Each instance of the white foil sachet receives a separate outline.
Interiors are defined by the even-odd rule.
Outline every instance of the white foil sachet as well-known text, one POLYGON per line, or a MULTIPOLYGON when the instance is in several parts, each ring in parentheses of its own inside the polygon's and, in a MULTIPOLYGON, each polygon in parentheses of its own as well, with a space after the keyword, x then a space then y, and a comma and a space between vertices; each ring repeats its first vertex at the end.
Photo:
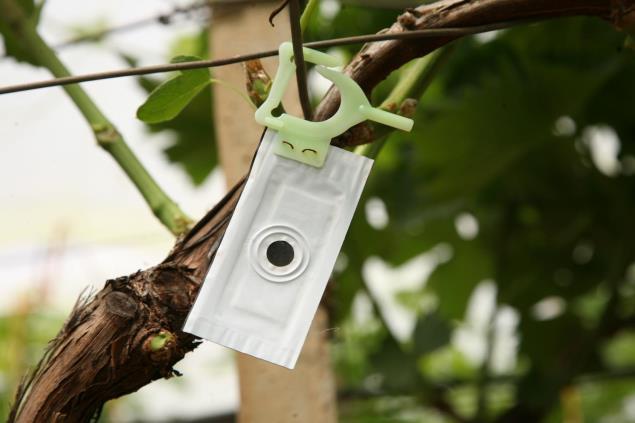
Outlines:
POLYGON ((324 166, 317 168, 273 154, 277 133, 269 128, 263 138, 247 182, 202 288, 184 326, 184 331, 242 352, 288 368, 294 368, 311 323, 330 276, 372 165, 372 160, 335 147, 330 147, 324 166))

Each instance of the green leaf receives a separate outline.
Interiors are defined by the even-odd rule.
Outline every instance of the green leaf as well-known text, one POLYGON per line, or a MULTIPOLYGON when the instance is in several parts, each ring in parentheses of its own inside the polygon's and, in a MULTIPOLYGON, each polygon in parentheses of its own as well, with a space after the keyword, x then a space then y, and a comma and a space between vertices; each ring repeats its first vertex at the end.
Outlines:
POLYGON ((447 345, 423 356, 418 361, 418 369, 421 374, 425 376, 427 380, 434 381, 438 383, 459 379, 466 380, 473 380, 477 375, 478 369, 459 351, 449 345, 447 345))
POLYGON ((212 90, 203 90, 203 92, 194 98, 177 117, 169 121, 147 125, 151 132, 168 131, 175 135, 174 141, 171 145, 164 149, 164 153, 170 162, 178 164, 183 167, 195 185, 201 184, 208 176, 218 163, 218 158, 215 140, 215 129, 212 117, 212 90))
MULTIPOLYGON (((215 144, 215 131, 212 108, 212 90, 203 90, 203 92, 193 98, 191 102, 172 120, 147 125, 147 129, 153 133, 165 131, 174 136, 174 142, 164 149, 164 153, 170 162, 177 164, 183 167, 194 184, 198 185, 204 182, 218 163, 218 157, 215 144)), ((158 79, 146 77, 140 77, 135 80, 143 90, 149 93, 156 89, 162 82, 158 79)), ((137 66, 137 61, 134 57, 122 55, 122 59, 132 67, 137 66)), ((198 52, 203 55, 205 49, 202 45, 198 52)), ((202 41, 207 37, 202 35, 195 38, 202 41)), ((206 35, 206 30, 201 32, 206 35)))
POLYGON ((439 312, 441 316, 450 319, 459 319, 463 316, 472 292, 480 281, 493 277, 493 266, 491 253, 477 241, 457 241, 452 244, 452 258, 446 263, 440 264, 429 277, 426 288, 439 296, 439 312))
POLYGON ((606 380, 582 384, 579 389, 581 408, 580 412, 584 417, 584 421, 593 422, 612 422, 625 423, 633 421, 632 412, 630 408, 633 392, 635 392, 635 384, 632 379, 614 379, 609 378, 606 380))
POLYGON ((391 337, 387 337, 383 343, 380 351, 371 354, 370 359, 373 372, 380 374, 382 383, 381 387, 389 391, 391 390, 400 391, 414 390, 422 382, 417 371, 417 356, 409 352, 405 352, 401 346, 391 337))
POLYGON ((443 319, 436 313, 430 313, 418 319, 413 335, 413 352, 419 355, 427 354, 449 343, 452 329, 448 321, 443 319))
POLYGON ((602 348, 603 359, 609 368, 616 369, 622 368, 629 369, 635 368, 635 330, 624 330, 616 335, 609 343, 602 348))
MULTIPOLYGON (((147 123, 157 123, 171 120, 178 116, 187 105, 206 87, 211 83, 210 75, 208 69, 195 69, 179 72, 179 74, 163 83, 154 89, 146 101, 141 105, 137 111, 137 118, 147 123)), ((200 60, 200 58, 192 56, 178 56, 171 60, 173 64, 190 61, 200 60)))

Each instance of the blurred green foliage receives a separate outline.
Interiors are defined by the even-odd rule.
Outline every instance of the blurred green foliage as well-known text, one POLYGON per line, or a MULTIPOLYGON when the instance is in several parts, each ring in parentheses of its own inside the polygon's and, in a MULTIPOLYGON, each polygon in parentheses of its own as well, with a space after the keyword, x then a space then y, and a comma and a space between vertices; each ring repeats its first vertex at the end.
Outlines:
POLYGON ((35 366, 41 357, 48 342, 57 332, 64 318, 61 314, 44 311, 39 301, 18 300, 15 307, 11 312, 0 317, 0 339, 2 343, 0 350, 0 419, 6 419, 9 413, 11 404, 17 387, 27 371, 35 366))
MULTIPOLYGON (((577 413, 587 421, 635 421, 635 378, 633 325, 635 321, 633 263, 635 259, 634 189, 635 101, 635 54, 624 47, 625 36, 599 20, 579 18, 537 24, 457 41, 451 56, 420 101, 412 134, 392 133, 379 156, 342 252, 348 266, 337 274, 331 301, 337 331, 334 345, 342 391, 366 398, 367 409, 349 417, 351 421, 364 421, 378 398, 415 398, 412 408, 432 406, 452 421, 532 421, 570 419, 577 413), (366 290, 368 257, 375 256, 396 269, 439 244, 451 249, 451 259, 437 265, 418 292, 407 293, 415 303, 425 294, 438 298, 434 309, 419 313, 411 341, 397 342, 386 326, 391 310, 377 301, 369 322, 355 324, 353 300, 366 290), (468 308, 476 287, 486 278, 496 283, 496 312, 509 306, 519 318, 511 333, 499 329, 492 316, 481 330, 479 341, 487 343, 485 362, 470 357, 469 349, 456 340, 458 330, 473 324, 468 308), (383 200, 390 220, 384 227, 374 228, 364 214, 364 204, 370 198, 383 200), (520 344, 509 343, 507 353, 514 356, 516 365, 500 370, 492 344, 515 336, 520 344), (476 237, 461 235, 458 216, 467 213, 478 221, 476 237), (618 150, 598 157, 598 149, 615 142, 618 150)), ((394 12, 343 6, 333 18, 316 17, 307 34, 319 38, 374 32, 394 20, 394 12)), ((398 79, 398 71, 374 93, 373 99, 379 103, 398 79)), ((395 415, 382 421, 409 421, 395 415)), ((399 284, 399 276, 381 282, 399 284)))

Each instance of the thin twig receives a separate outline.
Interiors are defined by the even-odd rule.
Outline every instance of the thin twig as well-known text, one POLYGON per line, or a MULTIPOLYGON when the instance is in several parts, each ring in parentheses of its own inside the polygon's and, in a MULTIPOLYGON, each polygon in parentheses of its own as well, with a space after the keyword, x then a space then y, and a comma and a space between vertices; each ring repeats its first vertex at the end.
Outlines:
MULTIPOLYGON (((86 42, 98 40, 110 35, 136 30, 154 24, 168 25, 173 23, 176 16, 183 15, 187 15, 199 9, 206 8, 213 3, 206 1, 192 4, 186 7, 174 7, 171 11, 144 18, 108 28, 77 36, 52 46, 53 50, 60 50, 86 42)), ((10 54, 0 55, 0 61, 10 58, 10 54)), ((209 18, 205 15, 205 19, 209 18)))
POLYGON ((289 5, 289 14, 295 64, 296 66, 296 78, 300 102, 305 120, 311 120, 312 114, 310 101, 308 92, 306 66, 303 53, 302 30, 300 24, 300 4, 299 0, 290 0, 289 5))
MULTIPOLYGON (((400 75, 399 81, 379 107, 385 110, 402 113, 401 107, 408 98, 419 100, 425 92, 439 71, 446 62, 454 49, 452 45, 448 45, 428 56, 419 58, 400 75)), ((356 146, 355 153, 374 159, 376 159, 384 146, 388 137, 395 129, 382 125, 369 132, 372 138, 364 139, 361 137, 360 141, 364 144, 356 146)))
POLYGON ((142 28, 149 25, 155 24, 168 25, 174 22, 174 18, 180 15, 188 15, 195 11, 209 7, 212 4, 209 2, 200 2, 184 7, 175 6, 171 11, 144 18, 94 32, 80 35, 53 46, 53 48, 57 50, 69 47, 73 45, 102 38, 109 35, 125 32, 142 28))
POLYGON ((304 9, 300 18, 300 25, 303 35, 307 29, 310 21, 316 10, 318 8, 319 0, 307 0, 304 9))
MULTIPOLYGON (((112 156, 136 187, 145 200, 151 210, 164 226, 177 236, 188 230, 191 222, 189 218, 158 184, 131 149, 122 135, 80 85, 67 85, 64 89, 92 130, 97 144, 112 156)), ((35 62, 47 69, 56 77, 61 79, 72 78, 69 71, 53 50, 44 40, 22 12, 17 0, 5 0, 0 2, 0 13, 2 20, 10 29, 10 34, 20 41, 21 47, 30 52, 35 62)))
POLYGON ((268 19, 271 26, 273 27, 275 26, 274 21, 274 20, 279 13, 289 4, 289 0, 285 0, 278 6, 272 11, 268 19))
MULTIPOLYGON (((22 84, 0 87, 0 95, 11 93, 99 80, 159 73, 202 68, 217 67, 261 58, 277 56, 277 50, 269 50, 260 52, 247 54, 218 60, 205 60, 140 67, 58 78, 22 84)), ((392 40, 416 39, 420 38, 453 37, 474 34, 507 28, 513 25, 518 25, 519 21, 458 28, 428 29, 394 33, 387 33, 347 37, 304 43, 304 47, 317 48, 327 48, 337 46, 392 40)), ((524 21, 519 23, 534 22, 532 21, 524 21)))

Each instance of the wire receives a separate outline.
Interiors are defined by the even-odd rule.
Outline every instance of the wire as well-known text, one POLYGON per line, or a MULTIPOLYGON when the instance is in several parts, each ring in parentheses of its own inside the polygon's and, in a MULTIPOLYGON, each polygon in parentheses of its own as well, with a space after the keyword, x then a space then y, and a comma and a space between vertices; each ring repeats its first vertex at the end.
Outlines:
MULTIPOLYGON (((78 83, 131 76, 143 75, 193 69, 216 67, 257 59, 276 56, 278 54, 277 50, 267 50, 233 57, 215 60, 205 60, 168 64, 156 65, 72 76, 0 87, 0 95, 39 89, 56 86, 61 86, 78 83)), ((426 29, 394 33, 386 33, 346 37, 306 43, 302 45, 312 48, 326 48, 338 46, 392 40, 402 40, 423 38, 452 37, 474 34, 507 28, 511 26, 534 21, 515 21, 484 25, 458 28, 426 29)))
POLYGON ((296 78, 300 102, 305 120, 311 120, 312 114, 310 101, 308 91, 306 66, 303 53, 302 30, 300 24, 300 0, 290 0, 289 5, 289 13, 294 57, 296 68, 296 78))
MULTIPOLYGON (((103 38, 103 37, 117 33, 125 32, 142 28, 149 25, 156 24, 168 25, 174 23, 174 18, 181 15, 187 16, 191 13, 200 9, 205 9, 212 3, 206 2, 199 2, 186 7, 175 7, 169 12, 150 17, 144 18, 117 26, 92 33, 81 35, 53 46, 54 49, 63 49, 71 46, 77 44, 103 38)), ((206 15, 204 19, 209 18, 206 15)))
MULTIPOLYGON (((184 7, 174 7, 171 11, 153 16, 144 18, 138 20, 125 23, 121 25, 90 33, 81 35, 67 40, 53 46, 53 49, 60 50, 82 43, 101 39, 112 34, 136 30, 150 25, 157 24, 168 25, 174 23, 174 18, 180 15, 186 16, 200 9, 205 9, 214 3, 208 1, 200 2, 184 7)), ((10 58, 10 55, 5 54, 0 57, 0 61, 10 58)), ((209 16, 204 16, 203 21, 209 19, 209 16)))

